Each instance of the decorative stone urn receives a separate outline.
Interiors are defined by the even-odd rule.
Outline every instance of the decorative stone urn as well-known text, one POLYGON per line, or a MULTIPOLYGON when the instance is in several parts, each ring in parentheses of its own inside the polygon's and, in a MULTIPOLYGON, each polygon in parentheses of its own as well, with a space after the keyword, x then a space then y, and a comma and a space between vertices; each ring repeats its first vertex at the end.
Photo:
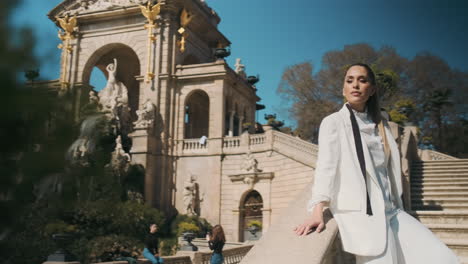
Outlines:
POLYGON ((259 81, 260 80, 258 75, 256 76, 248 76, 247 78, 247 82, 252 85, 253 85, 259 81))
POLYGON ((192 244, 192 240, 195 238, 195 234, 192 232, 185 232, 183 233, 182 234, 183 240, 185 241, 180 250, 183 251, 198 251, 198 247, 192 244))
POLYGON ((229 56, 231 53, 232 52, 228 49, 224 48, 216 48, 214 51, 214 55, 217 60, 220 59, 224 59, 224 58, 229 56))

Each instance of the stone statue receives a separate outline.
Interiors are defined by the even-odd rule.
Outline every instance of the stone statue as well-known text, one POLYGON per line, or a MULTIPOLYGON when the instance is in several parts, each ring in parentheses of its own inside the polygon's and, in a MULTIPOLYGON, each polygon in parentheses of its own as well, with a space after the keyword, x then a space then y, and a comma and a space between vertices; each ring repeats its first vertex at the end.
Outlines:
POLYGON ((153 104, 150 99, 147 99, 140 110, 137 110, 136 113, 138 117, 137 121, 134 122, 135 128, 148 128, 152 126, 155 118, 155 108, 153 104))
POLYGON ((241 169, 247 172, 256 173, 263 171, 259 169, 258 168, 258 162, 253 156, 250 150, 249 150, 244 157, 244 161, 241 166, 241 169))
POLYGON ((120 134, 116 139, 115 141, 116 145, 114 152, 112 152, 110 167, 115 175, 119 176, 119 177, 125 173, 127 171, 130 164, 131 158, 129 154, 124 151, 122 144, 122 140, 120 134))
POLYGON ((235 72, 240 76, 244 78, 246 78, 245 65, 241 64, 241 60, 240 58, 236 58, 236 62, 234 66, 235 66, 235 72))
POLYGON ((117 59, 113 58, 113 63, 108 64, 106 68, 108 75, 108 80, 106 85, 104 89, 99 92, 99 100, 104 109, 110 112, 115 111, 115 108, 122 106, 128 106, 128 92, 126 86, 121 82, 117 81, 116 77, 117 69, 117 59))
POLYGON ((188 215, 196 215, 195 209, 196 207, 196 202, 197 186, 196 179, 194 175, 190 175, 190 177, 184 182, 183 197, 185 212, 188 215))
POLYGON ((90 91, 89 94, 89 104, 94 104, 92 105, 96 104, 95 105, 99 104, 99 100, 98 96, 97 96, 95 91, 90 91))

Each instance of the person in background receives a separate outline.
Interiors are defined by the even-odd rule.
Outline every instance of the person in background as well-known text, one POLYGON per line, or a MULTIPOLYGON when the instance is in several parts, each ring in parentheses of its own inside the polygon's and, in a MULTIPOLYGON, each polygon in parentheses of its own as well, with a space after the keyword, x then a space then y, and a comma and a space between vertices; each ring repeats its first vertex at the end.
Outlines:
POLYGON ((145 240, 145 247, 143 253, 144 257, 152 262, 152 264, 160 264, 165 263, 163 259, 159 257, 159 253, 158 248, 159 242, 158 238, 156 234, 158 227, 156 224, 151 224, 150 227, 150 231, 145 240))
POLYGON ((206 237, 210 249, 214 251, 210 259, 210 264, 222 264, 224 260, 224 256, 223 256, 222 252, 226 239, 225 240, 225 235, 223 229, 221 225, 215 225, 212 230, 211 235, 209 232, 206 237))

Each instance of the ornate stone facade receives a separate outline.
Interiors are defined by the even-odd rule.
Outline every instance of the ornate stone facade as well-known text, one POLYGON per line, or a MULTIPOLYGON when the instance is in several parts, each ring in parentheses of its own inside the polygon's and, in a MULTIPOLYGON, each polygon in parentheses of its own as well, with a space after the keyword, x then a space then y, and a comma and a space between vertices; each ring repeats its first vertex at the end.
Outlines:
MULTIPOLYGON (((256 102, 260 100, 256 93, 256 89, 246 81, 245 67, 238 62, 234 71, 223 59, 216 59, 212 51, 219 46, 227 46, 231 43, 217 28, 220 18, 203 0, 159 0, 160 11, 153 16, 145 15, 138 5, 142 1, 132 0, 66 0, 49 13, 49 17, 59 26, 58 17, 73 24, 73 29, 62 52, 61 85, 53 84, 54 89, 73 93, 77 98, 75 107, 77 121, 81 101, 95 103, 99 100, 101 105, 114 109, 113 103, 123 102, 129 109, 132 145, 129 158, 118 149, 114 152, 116 168, 120 158, 145 166, 145 201, 169 214, 180 213, 197 214, 214 224, 221 223, 225 228, 229 240, 241 240, 244 227, 240 224, 246 216, 244 205, 246 197, 253 191, 258 192, 262 200, 261 210, 264 233, 279 212, 305 184, 312 180, 317 146, 272 130, 257 135, 242 133, 244 123, 255 124, 256 102), (91 72, 96 67, 101 70, 108 79, 108 84, 99 94, 99 99, 89 84, 91 72), (182 9, 193 15, 192 19, 182 24, 182 9), (183 25, 185 35, 179 33, 183 25), (180 42, 185 41, 183 51, 180 42), (117 95, 108 93, 117 90, 117 95)), ((81 155, 84 150, 77 147, 75 155, 81 155)), ((147 9, 152 9, 151 2, 147 9)))

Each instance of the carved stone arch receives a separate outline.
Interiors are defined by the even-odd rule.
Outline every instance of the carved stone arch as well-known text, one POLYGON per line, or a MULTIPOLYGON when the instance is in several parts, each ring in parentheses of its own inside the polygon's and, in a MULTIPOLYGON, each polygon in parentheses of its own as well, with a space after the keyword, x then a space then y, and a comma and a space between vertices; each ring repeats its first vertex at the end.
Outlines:
POLYGON ((89 83, 91 73, 94 67, 96 67, 102 71, 106 78, 108 78, 108 73, 106 69, 107 65, 113 62, 116 57, 118 66, 117 69, 117 79, 123 83, 127 88, 128 91, 129 105, 133 113, 138 109, 140 90, 140 85, 135 77, 140 75, 141 64, 138 56, 132 48, 122 43, 110 43, 99 48, 92 53, 87 59, 82 72, 82 81, 85 83, 89 83))
POLYGON ((258 221, 263 224, 263 213, 264 203, 263 198, 259 191, 255 189, 249 189, 242 194, 239 205, 239 241, 243 242, 247 240, 254 240, 258 239, 261 233, 260 229, 255 235, 251 233, 248 229, 248 223, 252 221, 258 221))
POLYGON ((199 138, 203 136, 209 137, 209 131, 210 109, 210 98, 208 94, 204 91, 200 89, 195 89, 188 94, 185 98, 184 107, 184 138, 199 138))

